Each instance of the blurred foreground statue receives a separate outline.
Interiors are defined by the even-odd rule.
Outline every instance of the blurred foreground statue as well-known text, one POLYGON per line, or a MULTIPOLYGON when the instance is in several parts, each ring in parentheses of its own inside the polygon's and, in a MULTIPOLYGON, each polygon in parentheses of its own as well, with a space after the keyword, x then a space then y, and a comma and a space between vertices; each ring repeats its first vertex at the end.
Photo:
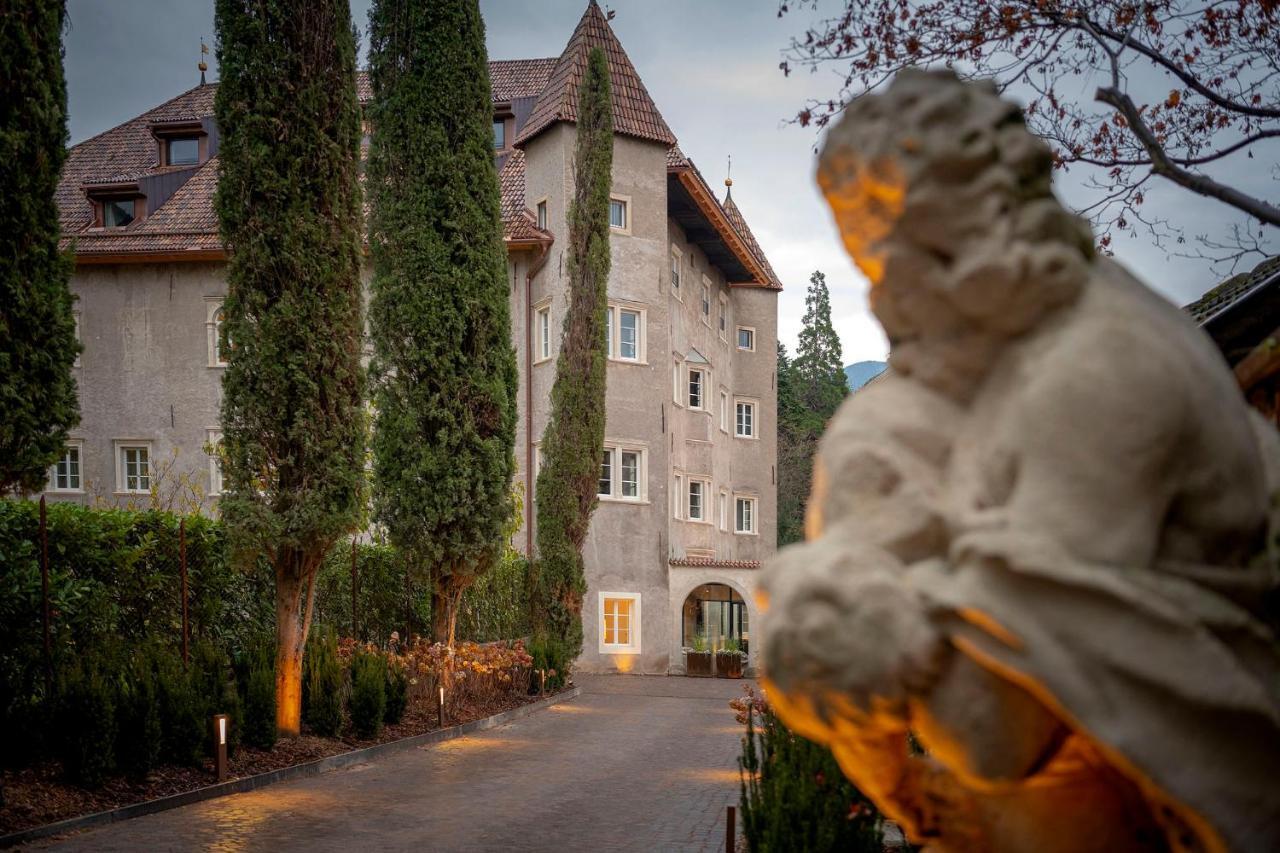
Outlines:
POLYGON ((1278 573, 1268 549, 1280 451, 1274 430, 1250 412, 1221 356, 1181 313, 1094 249, 1092 235, 1050 192, 1051 153, 1025 129, 1019 109, 986 85, 959 82, 952 74, 903 71, 884 93, 859 99, 827 139, 818 176, 851 255, 873 283, 871 303, 892 344, 890 370, 844 404, 823 439, 807 521, 808 542, 786 550, 768 567, 765 666, 770 697, 788 726, 830 745, 848 776, 915 840, 935 851, 1280 850, 1280 663, 1271 611, 1278 573))

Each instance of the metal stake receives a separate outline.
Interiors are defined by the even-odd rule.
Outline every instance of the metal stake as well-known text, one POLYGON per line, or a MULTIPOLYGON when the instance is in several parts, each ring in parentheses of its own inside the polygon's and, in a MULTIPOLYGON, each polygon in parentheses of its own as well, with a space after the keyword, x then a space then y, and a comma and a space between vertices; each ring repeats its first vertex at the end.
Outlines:
POLYGON ((358 638, 357 627, 358 623, 357 616, 357 543, 355 537, 353 537, 351 551, 351 595, 352 617, 352 639, 358 638))

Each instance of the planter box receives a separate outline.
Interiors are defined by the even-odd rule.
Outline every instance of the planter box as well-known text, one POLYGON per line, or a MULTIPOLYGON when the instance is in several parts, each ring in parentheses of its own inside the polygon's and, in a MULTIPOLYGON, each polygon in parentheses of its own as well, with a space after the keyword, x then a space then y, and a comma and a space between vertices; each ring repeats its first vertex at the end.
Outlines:
POLYGON ((712 677, 712 652, 701 652, 687 651, 685 655, 686 669, 686 675, 698 677, 712 677))
POLYGON ((716 656, 716 676, 723 678, 742 678, 745 658, 742 654, 735 652, 717 652, 716 656))

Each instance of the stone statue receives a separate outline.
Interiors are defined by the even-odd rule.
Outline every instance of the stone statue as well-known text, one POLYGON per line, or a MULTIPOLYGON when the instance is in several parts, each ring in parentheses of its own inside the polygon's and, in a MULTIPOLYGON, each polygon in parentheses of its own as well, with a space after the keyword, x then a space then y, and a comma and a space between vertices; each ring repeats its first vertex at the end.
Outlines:
POLYGON ((903 71, 885 92, 856 100, 824 145, 818 176, 851 256, 872 282, 871 303, 892 344, 889 370, 845 403, 822 441, 806 523, 808 542, 782 551, 763 577, 766 688, 783 721, 801 734, 829 744, 847 775, 914 839, 932 851, 1280 850, 1280 658, 1273 621, 1278 571, 1271 555, 1271 496, 1280 484, 1280 440, 1248 409, 1215 347, 1180 312, 1095 250, 1090 228, 1053 198, 1049 149, 1026 130, 1020 111, 987 84, 960 81, 950 73, 903 71))

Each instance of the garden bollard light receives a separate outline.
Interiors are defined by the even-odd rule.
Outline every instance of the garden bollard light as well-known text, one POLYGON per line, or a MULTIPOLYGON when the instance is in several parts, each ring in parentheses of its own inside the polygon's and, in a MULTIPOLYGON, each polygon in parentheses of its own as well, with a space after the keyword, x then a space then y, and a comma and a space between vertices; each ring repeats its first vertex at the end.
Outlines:
POLYGON ((736 810, 735 806, 729 805, 727 808, 726 823, 725 842, 725 849, 726 853, 736 853, 736 835, 735 824, 736 810))
POLYGON ((540 683, 540 696, 545 695, 545 669, 539 669, 540 683))
POLYGON ((228 733, 229 719, 227 714, 217 714, 212 716, 212 726, 214 742, 214 761, 216 778, 218 782, 226 781, 228 774, 228 733))
POLYGON ((439 686, 438 717, 438 728, 442 729, 444 726, 444 686, 439 686))

